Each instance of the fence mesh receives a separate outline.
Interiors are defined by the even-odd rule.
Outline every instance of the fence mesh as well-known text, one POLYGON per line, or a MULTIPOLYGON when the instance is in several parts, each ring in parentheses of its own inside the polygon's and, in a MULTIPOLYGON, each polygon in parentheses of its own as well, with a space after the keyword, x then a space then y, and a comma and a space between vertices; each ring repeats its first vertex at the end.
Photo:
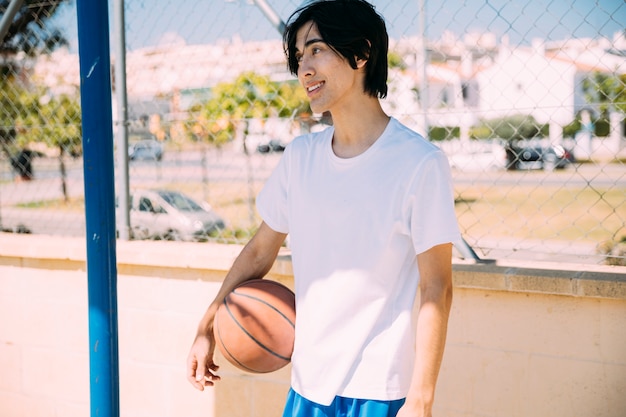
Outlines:
MULTIPOLYGON (((373 1, 386 19, 390 35, 390 91, 383 104, 387 112, 440 146, 448 156, 453 170, 457 215, 465 241, 480 258, 508 258, 580 263, 626 264, 626 148, 624 116, 626 109, 626 4, 621 1, 429 1, 373 1)), ((329 117, 311 113, 304 94, 287 70, 278 26, 265 11, 268 5, 283 22, 301 3, 293 0, 248 1, 244 0, 205 1, 126 0, 125 7, 127 121, 118 110, 117 91, 112 91, 115 125, 126 124, 128 132, 129 181, 131 190, 130 231, 132 238, 203 240, 227 243, 246 243, 260 221, 253 200, 292 137, 328 126, 329 117)), ((75 3, 52 1, 25 1, 2 31, 0 62, 2 73, 0 97, 0 224, 4 231, 78 236, 85 232, 75 3)), ((119 40, 118 16, 111 16, 111 41, 119 40)), ((0 14, 10 14, 12 1, 0 0, 0 14)), ((125 144, 116 133, 116 150, 125 144)), ((113 53, 112 64, 119 62, 119 55, 113 53)))

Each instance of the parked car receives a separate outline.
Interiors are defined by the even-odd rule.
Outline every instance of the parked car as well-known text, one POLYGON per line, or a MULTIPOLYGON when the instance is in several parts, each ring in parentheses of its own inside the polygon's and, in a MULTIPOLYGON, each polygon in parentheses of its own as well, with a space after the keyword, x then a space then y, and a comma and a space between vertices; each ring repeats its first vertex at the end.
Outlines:
POLYGON ((134 190, 130 196, 130 213, 131 235, 133 239, 153 239, 195 241, 205 241, 214 233, 225 227, 225 221, 206 203, 199 203, 181 192, 158 189, 153 190, 134 190))
POLYGON ((464 172, 483 172, 504 170, 506 163, 506 157, 504 149, 501 147, 493 147, 490 149, 468 152, 458 152, 448 156, 449 164, 452 169, 464 172))
POLYGON ((259 153, 282 152, 283 152, 285 148, 285 144, 278 140, 270 140, 269 142, 264 144, 260 144, 257 146, 257 150, 259 153))
POLYGON ((32 161, 37 156, 43 156, 43 154, 26 149, 21 149, 15 156, 11 156, 10 163, 12 167, 17 174, 19 179, 23 181, 31 181, 34 177, 34 173, 32 161))
POLYGON ((575 161, 572 152, 560 145, 554 145, 544 146, 535 144, 513 143, 506 146, 507 170, 518 170, 541 169, 548 171, 552 171, 556 169, 561 169, 566 167, 575 161))
POLYGON ((163 147, 162 143, 155 139, 142 139, 129 145, 129 160, 152 160, 161 161, 163 154, 163 147))

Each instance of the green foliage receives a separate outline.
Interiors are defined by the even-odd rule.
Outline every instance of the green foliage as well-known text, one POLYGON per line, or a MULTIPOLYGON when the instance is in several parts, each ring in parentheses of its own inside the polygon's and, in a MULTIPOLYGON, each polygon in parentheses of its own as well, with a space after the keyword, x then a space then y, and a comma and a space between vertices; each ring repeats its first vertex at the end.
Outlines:
POLYGON ((460 127, 445 127, 433 126, 429 128, 428 138, 432 141, 438 141, 447 140, 460 137, 460 127))
POLYGON ((49 147, 58 148, 62 156, 66 151, 76 156, 82 152, 81 143, 82 138, 81 119, 81 110, 77 99, 64 95, 57 97, 49 97, 37 92, 31 93, 24 90, 17 105, 21 108, 15 118, 16 140, 19 147, 26 148, 30 142, 43 142, 49 147))
POLYGON ((64 95, 56 97, 49 97, 41 90, 30 90, 8 77, 0 80, 3 94, 0 95, 0 146, 6 155, 15 171, 23 178, 32 178, 31 155, 23 159, 25 155, 30 155, 29 146, 34 143, 43 143, 48 147, 57 148, 59 152, 59 168, 61 173, 62 185, 65 200, 69 201, 66 183, 66 172, 63 157, 65 153, 70 153, 73 157, 82 154, 82 143, 81 110, 77 98, 64 95))
POLYGON ((568 124, 564 126, 563 127, 563 136, 571 138, 576 136, 575 135, 582 129, 582 124, 580 118, 577 118, 568 124))
MULTIPOLYGON (((610 122, 606 116, 601 116, 593 121, 593 135, 597 137, 608 137, 610 134, 610 128, 611 130, 610 122)), ((573 137, 583 128, 580 118, 577 118, 571 122, 563 127, 563 137, 573 137)))
POLYGON ((389 68, 397 68, 401 70, 406 70, 407 66, 403 58, 399 53, 392 51, 391 50, 388 54, 388 64, 389 68))
POLYGON ((470 137, 476 139, 484 139, 497 138, 510 141, 533 138, 547 135, 548 126, 538 124, 532 116, 528 115, 514 115, 507 117, 485 120, 481 124, 470 129, 470 137))
POLYGON ((597 119, 594 121, 595 132, 595 136, 600 137, 608 137, 610 134, 610 128, 611 130, 610 122, 606 117, 602 117, 597 119))
POLYGON ((601 112, 605 113, 613 109, 626 114, 626 74, 616 75, 595 72, 592 76, 584 80, 582 86, 588 102, 593 104, 597 104, 601 112))
POLYGON ((488 139, 493 137, 494 133, 491 127, 490 127, 485 124, 481 124, 481 125, 471 127, 469 133, 470 138, 475 139, 488 139))
POLYGON ((219 83, 212 90, 210 99, 191 108, 189 117, 185 124, 187 135, 194 140, 198 141, 203 140, 220 145, 232 140, 238 128, 246 129, 246 120, 256 118, 263 119, 271 117, 294 117, 311 112, 303 89, 296 83, 290 82, 276 83, 271 81, 268 77, 249 72, 240 75, 231 83, 219 83))
MULTIPOLYGON (((0 146, 10 158, 12 150, 18 146, 16 139, 23 143, 26 139, 15 129, 18 119, 30 126, 34 124, 35 115, 37 111, 37 96, 29 91, 17 81, 15 76, 21 72, 25 61, 16 59, 17 54, 22 52, 30 56, 48 53, 60 46, 69 44, 60 30, 49 27, 48 23, 62 5, 71 3, 67 0, 50 0, 43 2, 36 0, 24 0, 6 29, 6 34, 0 41, 0 54, 2 58, 0 65, 0 108, 0 146)), ((0 0, 0 10, 6 11, 9 5, 10 0, 0 0)))
POLYGON ((14 119, 19 107, 14 105, 20 93, 14 86, 12 81, 10 78, 3 75, 0 79, 0 91, 2 92, 0 95, 0 117, 0 144, 5 148, 11 144, 15 137, 14 119))

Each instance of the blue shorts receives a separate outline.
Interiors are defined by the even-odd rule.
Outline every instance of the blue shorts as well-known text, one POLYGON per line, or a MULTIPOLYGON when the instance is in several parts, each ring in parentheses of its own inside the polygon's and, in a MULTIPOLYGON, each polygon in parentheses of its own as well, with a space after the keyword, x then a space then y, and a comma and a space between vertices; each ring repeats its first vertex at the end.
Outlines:
POLYGON ((336 397, 329 406, 324 406, 308 400, 290 389, 288 394, 284 411, 283 417, 395 417, 397 413, 404 403, 404 399, 388 401, 356 399, 341 397, 336 397))

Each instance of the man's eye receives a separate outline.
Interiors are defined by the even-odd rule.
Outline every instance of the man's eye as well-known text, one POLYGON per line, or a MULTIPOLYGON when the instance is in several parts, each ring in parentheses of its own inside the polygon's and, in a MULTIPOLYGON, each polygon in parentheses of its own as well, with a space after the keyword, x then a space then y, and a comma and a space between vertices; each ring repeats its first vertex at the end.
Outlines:
POLYGON ((320 52, 321 52, 321 48, 314 47, 316 48, 312 48, 312 54, 314 54, 314 55, 320 52))

